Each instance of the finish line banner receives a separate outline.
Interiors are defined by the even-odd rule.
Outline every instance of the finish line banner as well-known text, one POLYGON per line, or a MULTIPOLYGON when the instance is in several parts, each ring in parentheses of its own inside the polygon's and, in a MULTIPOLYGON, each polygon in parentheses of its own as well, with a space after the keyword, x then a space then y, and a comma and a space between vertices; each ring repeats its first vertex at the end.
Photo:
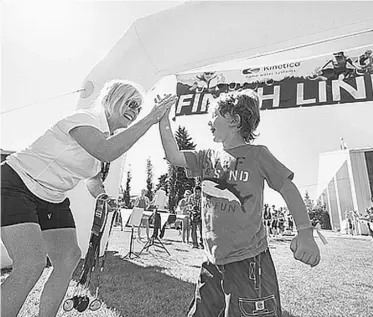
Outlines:
POLYGON ((343 51, 316 58, 258 67, 252 67, 239 70, 232 70, 197 73, 181 74, 177 75, 177 91, 178 100, 174 116, 200 114, 207 113, 209 104, 221 94, 244 89, 251 89, 256 90, 261 100, 260 105, 260 110, 270 110, 288 108, 308 107, 358 102, 373 101, 373 46, 343 51))

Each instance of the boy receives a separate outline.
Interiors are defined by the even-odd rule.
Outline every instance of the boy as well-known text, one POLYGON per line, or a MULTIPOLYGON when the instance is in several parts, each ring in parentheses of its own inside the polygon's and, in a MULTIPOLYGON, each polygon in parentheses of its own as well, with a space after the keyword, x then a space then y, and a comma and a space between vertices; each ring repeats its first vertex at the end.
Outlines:
MULTIPOLYGON (((189 216, 188 202, 190 197, 192 193, 189 189, 184 192, 184 197, 180 200, 178 205, 177 208, 177 213, 181 215, 184 215, 185 217, 182 222, 182 233, 181 231, 182 237, 182 241, 183 243, 187 243, 189 244, 190 231, 189 216)), ((180 220, 177 220, 178 223, 180 223, 180 220)), ((176 223, 175 226, 177 226, 178 225, 176 223)), ((179 227, 181 225, 179 224, 178 224, 179 227)))
POLYGON ((292 240, 291 247, 295 258, 313 267, 319 263, 321 255, 313 237, 313 232, 302 197, 292 181, 293 173, 277 160, 265 146, 249 144, 257 137, 254 133, 260 121, 259 106, 259 99, 253 91, 243 91, 221 96, 216 102, 212 114, 212 119, 209 123, 214 142, 222 143, 224 151, 207 150, 201 151, 179 151, 171 130, 168 112, 160 121, 160 133, 167 160, 173 165, 185 167, 189 177, 202 177, 202 208, 203 238, 208 260, 202 264, 200 277, 196 287, 195 297, 191 304, 188 316, 223 316, 227 317, 252 316, 282 316, 277 278, 275 270, 268 248, 266 232, 262 220, 264 179, 269 186, 281 194, 294 218, 299 234, 292 240))
POLYGON ((194 190, 194 194, 190 195, 189 202, 192 206, 191 215, 190 214, 191 222, 191 231, 193 246, 193 248, 198 248, 198 244, 197 231, 199 231, 200 239, 200 248, 204 248, 203 244, 202 233, 202 228, 201 207, 202 202, 201 195, 201 188, 200 186, 196 186, 194 190))

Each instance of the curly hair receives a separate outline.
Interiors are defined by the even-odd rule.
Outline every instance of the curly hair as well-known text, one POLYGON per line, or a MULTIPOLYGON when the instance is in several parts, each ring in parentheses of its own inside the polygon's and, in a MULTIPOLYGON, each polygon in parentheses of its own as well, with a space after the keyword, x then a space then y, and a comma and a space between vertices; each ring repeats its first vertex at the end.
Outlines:
POLYGON ((240 119, 240 133, 246 143, 249 143, 255 139, 258 135, 254 133, 258 126, 260 121, 259 100, 257 93, 252 90, 249 89, 230 93, 221 96, 217 101, 217 108, 221 115, 224 116, 228 113, 232 117, 239 115, 240 119))

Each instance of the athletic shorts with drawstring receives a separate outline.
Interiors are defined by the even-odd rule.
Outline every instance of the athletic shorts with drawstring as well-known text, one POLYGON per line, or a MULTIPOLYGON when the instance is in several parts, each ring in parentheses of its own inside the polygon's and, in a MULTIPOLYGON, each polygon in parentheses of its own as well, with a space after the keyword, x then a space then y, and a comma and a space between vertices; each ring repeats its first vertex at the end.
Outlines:
POLYGON ((43 200, 36 196, 29 190, 16 172, 7 164, 4 161, 1 165, 1 227, 24 223, 35 223, 39 224, 42 231, 45 230, 65 228, 75 228, 75 224, 73 216, 70 209, 70 202, 67 197, 62 203, 53 203, 43 200))
POLYGON ((202 264, 200 276, 196 286, 195 294, 189 308, 188 317, 244 317, 248 316, 267 317, 282 317, 278 283, 274 265, 268 249, 254 257, 224 265, 215 265, 209 262, 205 262, 202 264))

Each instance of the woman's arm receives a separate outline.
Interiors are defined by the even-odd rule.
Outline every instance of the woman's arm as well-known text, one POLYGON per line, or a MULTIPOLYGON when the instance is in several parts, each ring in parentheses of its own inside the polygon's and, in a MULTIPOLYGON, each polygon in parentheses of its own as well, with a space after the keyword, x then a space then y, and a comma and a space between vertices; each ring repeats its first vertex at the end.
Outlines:
POLYGON ((75 141, 91 155, 102 162, 111 162, 118 158, 132 147, 148 130, 156 121, 155 119, 146 117, 131 127, 113 136, 107 138, 102 132, 95 128, 90 126, 80 126, 72 129, 70 132, 71 137, 75 139, 75 141))
POLYGON ((119 133, 108 138, 102 132, 95 128, 90 126, 79 126, 74 128, 69 132, 72 138, 91 155, 101 161, 106 162, 110 162, 118 158, 130 149, 148 130, 151 126, 159 121, 164 115, 167 109, 169 109, 176 100, 174 97, 166 97, 160 102, 156 104, 150 114, 129 128, 119 133))

